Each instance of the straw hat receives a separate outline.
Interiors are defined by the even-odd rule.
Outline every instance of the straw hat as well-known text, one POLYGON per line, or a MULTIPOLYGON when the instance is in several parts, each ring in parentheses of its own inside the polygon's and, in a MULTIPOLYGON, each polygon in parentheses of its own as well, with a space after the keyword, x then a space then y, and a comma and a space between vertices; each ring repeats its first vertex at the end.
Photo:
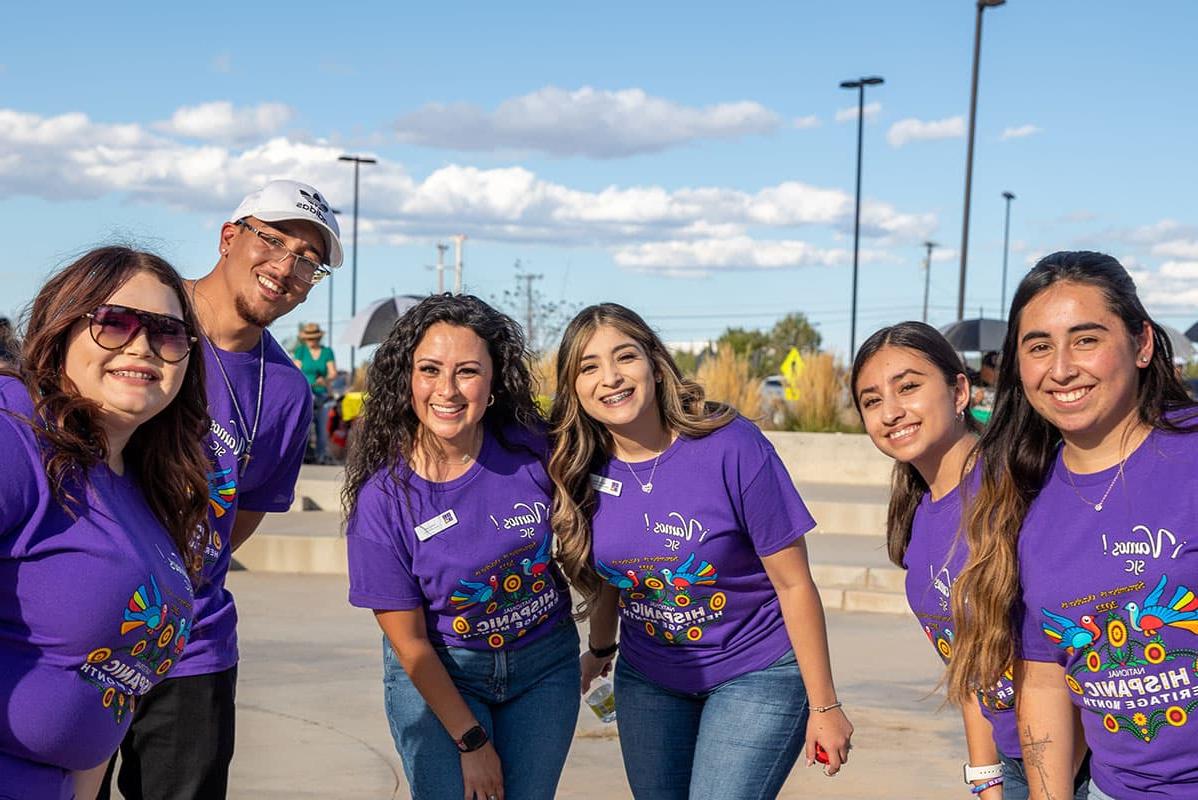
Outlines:
POLYGON ((325 334, 317 322, 307 322, 302 325, 298 334, 300 338, 307 339, 319 339, 325 334))

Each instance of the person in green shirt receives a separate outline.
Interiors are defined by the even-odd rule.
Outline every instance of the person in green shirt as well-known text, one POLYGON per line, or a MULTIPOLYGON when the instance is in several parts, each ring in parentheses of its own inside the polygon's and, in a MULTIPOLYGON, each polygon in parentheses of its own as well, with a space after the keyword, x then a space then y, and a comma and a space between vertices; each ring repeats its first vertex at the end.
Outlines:
POLYGON ((296 347, 292 355, 294 363, 303 373, 307 380, 313 395, 314 407, 313 421, 316 434, 316 444, 315 459, 317 463, 323 463, 328 460, 328 441, 326 404, 330 399, 329 389, 337 373, 334 354, 331 348, 321 345, 324 332, 316 322, 307 322, 302 325, 299 332, 300 343, 296 347))

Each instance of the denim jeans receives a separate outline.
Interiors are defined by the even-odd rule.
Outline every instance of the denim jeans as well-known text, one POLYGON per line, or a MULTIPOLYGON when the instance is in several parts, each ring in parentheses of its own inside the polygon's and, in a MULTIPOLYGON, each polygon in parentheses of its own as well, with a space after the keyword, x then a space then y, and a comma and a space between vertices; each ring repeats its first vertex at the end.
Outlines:
POLYGON ((1103 792, 1091 781, 1089 784, 1088 794, 1085 796, 1085 800, 1115 800, 1117 799, 1103 792))
MULTIPOLYGON (((1030 793, 1027 776, 1023 759, 1008 757, 1000 751, 999 755, 1003 768, 1003 800, 1028 800, 1030 793)), ((1088 795, 1090 785, 1087 759, 1084 760, 1075 782, 1075 792, 1072 800, 1093 800, 1093 795, 1088 795)))
MULTIPOLYGON (((501 761, 505 795, 512 800, 552 800, 571 744, 579 709, 579 638, 573 621, 567 618, 550 635, 516 650, 482 651, 456 647, 435 648, 461 695, 494 744, 501 761)), ((452 738, 434 715, 401 666, 391 646, 384 637, 384 682, 385 704, 391 732, 404 767, 413 800, 462 800, 464 789, 459 752, 452 738)))
POLYGON ((641 800, 685 800, 693 797, 708 800, 751 800, 776 797, 801 752, 805 741, 808 713, 807 693, 792 650, 768 667, 732 679, 706 692, 690 694, 671 691, 645 677, 623 659, 618 660, 615 673, 615 690, 619 738, 627 777, 635 797, 641 800))

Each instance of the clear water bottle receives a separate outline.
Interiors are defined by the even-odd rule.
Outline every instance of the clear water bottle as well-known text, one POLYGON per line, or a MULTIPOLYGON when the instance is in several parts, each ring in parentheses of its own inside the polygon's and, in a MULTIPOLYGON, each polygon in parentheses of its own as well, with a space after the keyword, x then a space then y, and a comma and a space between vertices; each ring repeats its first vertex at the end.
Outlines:
POLYGON ((586 703, 599 719, 604 723, 613 723, 616 719, 616 706, 613 686, 610 680, 600 679, 584 697, 586 703))

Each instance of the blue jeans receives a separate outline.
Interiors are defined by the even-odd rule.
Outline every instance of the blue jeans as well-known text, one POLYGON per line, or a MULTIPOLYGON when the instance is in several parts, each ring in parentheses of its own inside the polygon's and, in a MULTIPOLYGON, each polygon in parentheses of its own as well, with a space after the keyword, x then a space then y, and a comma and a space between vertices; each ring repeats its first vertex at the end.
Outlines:
POLYGON ((1089 790, 1087 795, 1085 795, 1085 800, 1115 800, 1117 799, 1103 792, 1091 781, 1089 784, 1089 790))
POLYGON ((768 667, 732 679, 706 692, 690 694, 670 691, 647 678, 620 658, 615 670, 615 692, 620 743, 627 777, 635 797, 644 800, 686 800, 693 797, 708 800, 751 800, 776 797, 801 752, 805 741, 808 713, 807 693, 792 650, 768 667))
MULTIPOLYGON (((461 695, 494 744, 501 761, 505 795, 512 800, 552 800, 571 744, 579 708, 579 638, 573 621, 567 618, 558 624, 558 629, 541 639, 516 650, 482 651, 456 647, 436 647, 437 652, 461 695)), ((404 767, 413 800, 461 800, 465 792, 459 754, 455 744, 404 671, 388 641, 384 638, 384 681, 385 705, 391 732, 404 767)))
MULTIPOLYGON (((1003 768, 1003 800, 1028 800, 1030 792, 1023 758, 1014 758, 1006 756, 1000 750, 999 755, 1003 768)), ((1088 758, 1083 764, 1080 772, 1075 782, 1074 800, 1087 800, 1091 785, 1088 776, 1088 758)), ((1093 796, 1089 795, 1090 800, 1094 800, 1093 796)))

